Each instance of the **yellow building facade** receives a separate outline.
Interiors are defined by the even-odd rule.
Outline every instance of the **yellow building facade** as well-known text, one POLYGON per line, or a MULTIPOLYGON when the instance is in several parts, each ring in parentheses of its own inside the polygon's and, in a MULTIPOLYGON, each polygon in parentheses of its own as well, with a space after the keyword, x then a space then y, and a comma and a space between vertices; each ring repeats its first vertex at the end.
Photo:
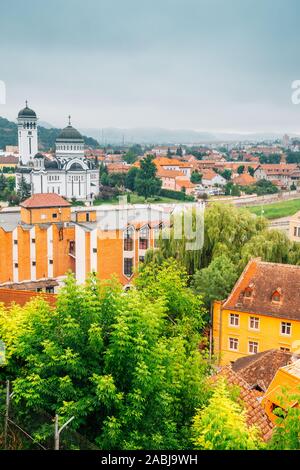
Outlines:
POLYGON ((224 302, 218 301, 214 302, 212 327, 213 337, 213 351, 220 365, 226 365, 241 357, 272 349, 279 349, 285 351, 299 352, 300 348, 300 294, 298 286, 300 285, 300 266, 261 262, 258 258, 249 262, 228 298, 224 302))

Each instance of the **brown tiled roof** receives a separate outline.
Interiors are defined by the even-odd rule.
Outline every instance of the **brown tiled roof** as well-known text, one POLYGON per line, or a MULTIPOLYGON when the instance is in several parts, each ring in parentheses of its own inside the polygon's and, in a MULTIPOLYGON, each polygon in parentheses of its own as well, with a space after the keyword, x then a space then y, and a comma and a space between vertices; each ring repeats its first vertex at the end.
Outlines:
POLYGON ((62 197, 57 194, 53 193, 47 193, 43 194, 37 193, 32 196, 21 203, 21 207, 28 208, 35 208, 58 207, 68 207, 72 205, 62 197))
POLYGON ((233 183, 241 186, 245 186, 252 185, 256 183, 256 179, 248 173, 244 173, 232 179, 233 183))
POLYGON ((158 166, 157 172, 157 176, 161 177, 171 178, 175 178, 178 176, 184 176, 184 174, 182 171, 176 170, 164 170, 163 168, 159 167, 158 166))
POLYGON ((294 357, 293 353, 282 351, 278 349, 272 349, 260 353, 239 358, 232 365, 233 371, 238 373, 250 386, 254 386, 258 385, 262 390, 266 391, 274 377, 278 369, 287 365, 293 363, 294 357))
POLYGON ((249 261, 242 274, 237 282, 228 298, 223 304, 223 308, 239 311, 286 319, 292 319, 300 321, 300 266, 285 264, 264 262, 257 258, 249 261), (272 295, 280 288, 281 297, 279 302, 272 301, 272 295), (252 292, 250 297, 245 297, 245 291, 248 289, 252 292))
POLYGON ((0 288, 0 303, 4 303, 4 305, 8 306, 14 303, 18 304, 22 306, 31 300, 37 298, 42 298, 47 301, 51 305, 55 305, 57 297, 55 294, 51 294, 39 293, 31 291, 25 291, 9 289, 4 289, 0 288))
POLYGON ((237 373, 232 370, 231 366, 224 366, 215 377, 221 376, 226 378, 228 384, 238 386, 240 389, 240 398, 245 406, 247 421, 248 426, 256 426, 259 431, 262 438, 266 441, 270 439, 272 432, 274 426, 268 417, 261 403, 262 396, 257 391, 253 390, 245 380, 237 373))
POLYGON ((202 179, 209 180, 211 180, 217 176, 219 175, 214 171, 211 169, 203 169, 202 171, 201 169, 202 179))
POLYGON ((0 164, 18 164, 19 160, 18 158, 12 155, 7 155, 9 156, 1 156, 0 159, 0 164))

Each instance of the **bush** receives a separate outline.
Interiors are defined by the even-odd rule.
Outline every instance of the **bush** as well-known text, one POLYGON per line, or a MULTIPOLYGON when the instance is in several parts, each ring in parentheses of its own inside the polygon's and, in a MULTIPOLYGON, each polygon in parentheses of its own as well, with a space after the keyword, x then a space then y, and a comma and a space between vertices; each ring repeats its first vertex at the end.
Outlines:
POLYGON ((191 202, 195 201, 194 197, 189 195, 187 195, 183 192, 176 191, 167 189, 161 189, 160 194, 161 197, 168 197, 168 198, 180 200, 185 201, 191 201, 191 202))

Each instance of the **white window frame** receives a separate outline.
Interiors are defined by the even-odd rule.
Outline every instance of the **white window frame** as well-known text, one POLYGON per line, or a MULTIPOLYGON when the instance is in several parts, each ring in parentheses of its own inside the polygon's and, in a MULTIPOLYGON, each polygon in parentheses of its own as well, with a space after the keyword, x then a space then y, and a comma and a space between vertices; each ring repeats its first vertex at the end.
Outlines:
POLYGON ((250 316, 249 319, 249 328, 250 330, 259 331, 260 329, 260 318, 256 316, 250 316), (251 324, 251 319, 253 319, 256 324, 256 319, 258 322, 258 327, 252 327, 251 324))
POLYGON ((240 315, 235 313, 230 313, 229 316, 229 326, 231 327, 238 328, 240 325, 240 315), (237 324, 235 324, 231 323, 231 319, 233 318, 235 322, 237 319, 237 324))
POLYGON ((259 351, 259 343, 258 341, 250 340, 248 342, 248 353, 251 354, 257 354, 259 351), (257 350, 256 352, 252 351, 251 352, 250 342, 252 347, 255 347, 256 344, 257 350))
POLYGON ((286 336, 290 337, 292 334, 292 323, 290 322, 282 321, 280 324, 280 335, 282 336, 286 336), (283 330, 284 324, 285 326, 285 328, 289 328, 290 329, 290 333, 284 333, 283 330))
POLYGON ((239 339, 237 338, 229 337, 228 340, 228 346, 230 351, 235 351, 235 352, 239 351, 239 339), (230 342, 231 344, 231 340, 233 340, 234 344, 238 345, 237 346, 236 348, 232 348, 230 342))

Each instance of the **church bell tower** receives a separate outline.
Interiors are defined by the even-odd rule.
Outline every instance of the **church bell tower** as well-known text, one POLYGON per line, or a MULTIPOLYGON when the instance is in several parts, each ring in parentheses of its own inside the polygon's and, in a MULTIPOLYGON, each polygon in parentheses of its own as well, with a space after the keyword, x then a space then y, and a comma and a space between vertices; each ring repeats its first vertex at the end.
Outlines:
POLYGON ((37 154, 38 150, 37 118, 36 112, 29 108, 26 100, 26 106, 18 114, 18 143, 19 147, 20 163, 27 166, 29 162, 33 162, 33 157, 37 154))

